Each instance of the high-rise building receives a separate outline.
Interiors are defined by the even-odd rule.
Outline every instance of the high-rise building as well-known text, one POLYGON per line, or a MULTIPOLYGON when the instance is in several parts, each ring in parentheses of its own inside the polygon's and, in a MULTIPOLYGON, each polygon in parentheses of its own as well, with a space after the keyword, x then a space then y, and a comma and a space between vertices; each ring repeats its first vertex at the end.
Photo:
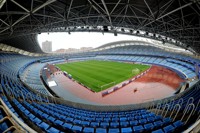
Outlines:
POLYGON ((48 53, 51 52, 52 52, 52 42, 50 41, 44 41, 46 42, 42 42, 42 49, 43 51, 48 53))

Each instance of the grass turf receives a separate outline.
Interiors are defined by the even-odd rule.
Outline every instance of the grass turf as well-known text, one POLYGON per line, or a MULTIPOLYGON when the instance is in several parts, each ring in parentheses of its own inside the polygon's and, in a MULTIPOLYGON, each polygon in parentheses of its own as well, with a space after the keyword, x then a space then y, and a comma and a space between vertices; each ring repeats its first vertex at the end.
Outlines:
POLYGON ((117 84, 130 78, 144 71, 150 67, 151 66, 139 64, 132 64, 119 62, 107 61, 88 60, 88 61, 73 62, 64 64, 57 64, 56 66, 60 68, 63 71, 65 71, 72 75, 72 78, 83 84, 91 89, 96 92, 98 92, 106 89, 117 84))

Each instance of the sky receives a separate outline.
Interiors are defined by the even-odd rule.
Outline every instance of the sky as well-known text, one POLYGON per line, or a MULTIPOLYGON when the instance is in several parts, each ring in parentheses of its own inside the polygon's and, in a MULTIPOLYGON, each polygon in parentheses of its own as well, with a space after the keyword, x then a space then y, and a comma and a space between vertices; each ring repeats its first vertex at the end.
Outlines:
POLYGON ((47 41, 45 40, 52 41, 52 50, 54 51, 58 49, 65 48, 63 49, 72 48, 91 47, 95 48, 99 46, 103 45, 107 43, 118 41, 127 40, 141 40, 141 38, 139 37, 132 36, 119 34, 116 36, 115 37, 113 33, 107 33, 101 34, 103 33, 85 32, 71 32, 71 34, 65 33, 61 32, 63 33, 42 33, 38 35, 38 41, 41 47, 42 42, 43 42, 47 41))

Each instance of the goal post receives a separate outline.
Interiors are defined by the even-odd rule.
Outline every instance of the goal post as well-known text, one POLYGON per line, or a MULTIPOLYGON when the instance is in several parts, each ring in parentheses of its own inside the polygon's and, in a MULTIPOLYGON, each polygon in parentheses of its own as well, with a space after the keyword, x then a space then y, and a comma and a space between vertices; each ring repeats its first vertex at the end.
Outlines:
POLYGON ((139 73, 140 71, 141 70, 137 68, 133 68, 132 70, 132 74, 139 73))

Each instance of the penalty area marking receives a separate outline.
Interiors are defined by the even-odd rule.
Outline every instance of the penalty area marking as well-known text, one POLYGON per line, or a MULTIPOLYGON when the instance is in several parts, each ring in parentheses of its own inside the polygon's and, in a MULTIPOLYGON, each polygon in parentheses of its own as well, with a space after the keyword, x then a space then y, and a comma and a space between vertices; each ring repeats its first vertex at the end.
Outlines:
POLYGON ((106 86, 113 85, 114 86, 115 85, 115 81, 111 82, 110 83, 99 86, 97 87, 101 88, 101 92, 102 90, 102 88, 106 86))

